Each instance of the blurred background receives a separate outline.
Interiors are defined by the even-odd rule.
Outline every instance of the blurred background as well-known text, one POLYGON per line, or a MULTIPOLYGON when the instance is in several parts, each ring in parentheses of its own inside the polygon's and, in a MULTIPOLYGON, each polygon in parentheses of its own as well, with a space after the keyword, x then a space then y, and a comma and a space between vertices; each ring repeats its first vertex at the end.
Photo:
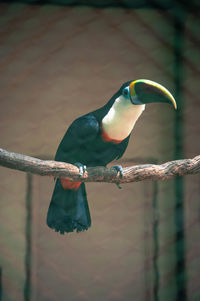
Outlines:
MULTIPOLYGON (((120 163, 124 166, 142 163, 162 163, 169 160, 194 157, 199 154, 200 146, 199 101, 200 57, 200 6, 198 1, 126 0, 72 0, 54 1, 0 1, 0 148, 44 159, 53 159, 58 145, 70 123, 76 118, 105 104, 125 81, 146 78, 162 84, 172 92, 178 104, 178 110, 174 111, 171 106, 159 104, 149 104, 134 128, 128 148, 120 163)), ((166 181, 123 184, 120 191, 114 184, 88 183, 87 190, 92 219, 92 227, 87 231, 79 234, 73 233, 63 236, 46 227, 46 215, 54 185, 53 178, 33 175, 0 167, 0 301, 67 301, 103 300, 108 301, 151 300, 156 301, 187 300, 200 301, 200 175, 188 176, 166 181)))

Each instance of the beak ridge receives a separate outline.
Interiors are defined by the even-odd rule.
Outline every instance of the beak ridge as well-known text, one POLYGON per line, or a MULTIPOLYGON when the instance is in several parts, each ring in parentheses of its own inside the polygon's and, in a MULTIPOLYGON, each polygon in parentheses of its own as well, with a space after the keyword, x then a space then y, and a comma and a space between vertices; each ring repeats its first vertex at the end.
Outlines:
POLYGON ((172 94, 164 87, 156 82, 144 79, 140 79, 130 83, 129 87, 130 89, 130 94, 132 103, 137 105, 138 104, 145 104, 149 103, 160 102, 169 103, 173 105, 174 109, 177 109, 177 105, 175 100, 172 94))

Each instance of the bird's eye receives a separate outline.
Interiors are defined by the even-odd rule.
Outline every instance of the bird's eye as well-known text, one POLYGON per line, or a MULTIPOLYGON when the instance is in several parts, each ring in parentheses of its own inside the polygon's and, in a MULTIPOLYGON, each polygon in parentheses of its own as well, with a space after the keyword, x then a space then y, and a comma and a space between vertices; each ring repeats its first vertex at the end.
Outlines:
POLYGON ((123 89, 122 94, 124 97, 129 98, 129 87, 127 87, 123 89))

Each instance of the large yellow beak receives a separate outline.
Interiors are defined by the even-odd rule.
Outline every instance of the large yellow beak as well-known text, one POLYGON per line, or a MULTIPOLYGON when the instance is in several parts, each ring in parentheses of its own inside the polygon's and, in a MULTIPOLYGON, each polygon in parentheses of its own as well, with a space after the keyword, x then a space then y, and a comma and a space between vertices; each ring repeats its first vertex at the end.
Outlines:
POLYGON ((175 100, 171 93, 164 87, 161 85, 153 81, 144 79, 140 79, 130 83, 129 87, 130 89, 130 95, 132 103, 136 105, 142 104, 146 104, 150 103, 159 102, 169 103, 173 105, 175 109, 177 109, 177 105, 175 100))

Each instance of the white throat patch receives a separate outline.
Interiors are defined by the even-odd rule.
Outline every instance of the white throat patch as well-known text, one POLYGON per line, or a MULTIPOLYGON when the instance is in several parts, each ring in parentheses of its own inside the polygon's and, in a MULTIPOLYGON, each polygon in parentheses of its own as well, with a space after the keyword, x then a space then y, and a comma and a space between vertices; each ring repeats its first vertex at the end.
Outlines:
POLYGON ((105 133, 112 139, 120 140, 124 140, 131 132, 135 124, 135 123, 145 108, 145 105, 135 105, 131 103, 131 101, 123 96, 119 96, 115 101, 106 116, 103 118, 102 122, 102 126, 105 133))

